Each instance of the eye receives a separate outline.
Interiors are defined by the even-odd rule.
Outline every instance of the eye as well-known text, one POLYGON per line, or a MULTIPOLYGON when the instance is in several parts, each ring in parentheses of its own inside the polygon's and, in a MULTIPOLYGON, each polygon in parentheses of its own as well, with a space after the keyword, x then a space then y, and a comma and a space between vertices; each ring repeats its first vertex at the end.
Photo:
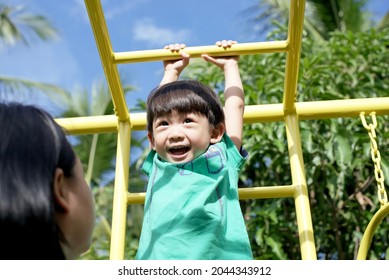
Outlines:
POLYGON ((158 124, 158 126, 168 126, 169 125, 168 122, 164 121, 160 121, 158 124))
POLYGON ((157 120, 155 123, 155 127, 167 126, 169 125, 167 121, 163 120, 157 120))
POLYGON ((190 123, 194 122, 193 119, 189 118, 186 118, 184 121, 184 123, 190 123))

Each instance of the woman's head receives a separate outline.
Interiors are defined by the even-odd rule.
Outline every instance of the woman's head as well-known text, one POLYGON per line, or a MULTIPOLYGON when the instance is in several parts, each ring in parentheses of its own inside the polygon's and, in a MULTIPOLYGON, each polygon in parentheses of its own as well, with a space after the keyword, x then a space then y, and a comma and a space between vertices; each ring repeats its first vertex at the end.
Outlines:
MULTIPOLYGON (((61 127, 44 111, 32 106, 13 103, 5 104, 0 103, 0 223, 1 227, 0 236, 0 259, 57 259, 75 257, 75 254, 66 249, 70 242, 67 228, 63 226, 64 216, 70 213, 67 204, 62 200, 62 196, 70 194, 65 192, 65 182, 69 182, 76 176, 78 160, 61 127)), ((72 186, 68 183, 68 191, 78 186, 72 186)), ((79 213, 91 217, 95 214, 79 213)))
POLYGON ((224 115, 223 108, 219 99, 215 92, 211 89, 198 81, 184 80, 163 85, 152 92, 147 99, 147 124, 148 132, 152 133, 153 121, 155 118, 169 114, 175 111, 179 113, 194 113, 202 115, 206 117, 212 127, 216 127, 219 124, 224 124, 224 115))

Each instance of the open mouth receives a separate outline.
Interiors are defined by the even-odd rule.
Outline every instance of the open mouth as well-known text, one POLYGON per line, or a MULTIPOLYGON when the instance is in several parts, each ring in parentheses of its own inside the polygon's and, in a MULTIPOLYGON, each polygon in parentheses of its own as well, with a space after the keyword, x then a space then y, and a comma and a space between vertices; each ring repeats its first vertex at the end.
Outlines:
POLYGON ((169 148, 169 150, 168 150, 170 154, 175 155, 177 156, 182 155, 186 153, 190 150, 190 147, 186 146, 177 146, 169 148))

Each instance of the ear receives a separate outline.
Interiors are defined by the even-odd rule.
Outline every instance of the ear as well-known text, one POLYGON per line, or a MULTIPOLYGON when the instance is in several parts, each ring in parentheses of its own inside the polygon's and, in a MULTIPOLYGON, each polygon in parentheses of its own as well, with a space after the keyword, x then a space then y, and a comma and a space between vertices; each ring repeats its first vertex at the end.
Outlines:
POLYGON ((153 134, 150 132, 149 131, 147 135, 149 142, 150 148, 154 150, 155 149, 154 140, 153 134))
POLYGON ((225 126, 222 122, 215 127, 211 129, 211 144, 214 144, 220 142, 225 132, 225 126))
POLYGON ((54 182, 53 186, 54 190, 54 197, 56 204, 57 208, 56 206, 57 211, 64 212, 68 212, 70 208, 69 193, 69 186, 66 184, 63 170, 60 168, 56 168, 54 178, 54 182))

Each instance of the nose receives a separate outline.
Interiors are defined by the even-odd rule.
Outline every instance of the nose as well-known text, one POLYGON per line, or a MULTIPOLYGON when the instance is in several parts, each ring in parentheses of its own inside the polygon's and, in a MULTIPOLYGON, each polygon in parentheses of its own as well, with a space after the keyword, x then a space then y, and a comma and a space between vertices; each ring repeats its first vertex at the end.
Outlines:
POLYGON ((171 127, 171 131, 169 135, 169 140, 174 141, 179 141, 183 139, 184 139, 184 134, 180 126, 178 125, 176 125, 171 127))

